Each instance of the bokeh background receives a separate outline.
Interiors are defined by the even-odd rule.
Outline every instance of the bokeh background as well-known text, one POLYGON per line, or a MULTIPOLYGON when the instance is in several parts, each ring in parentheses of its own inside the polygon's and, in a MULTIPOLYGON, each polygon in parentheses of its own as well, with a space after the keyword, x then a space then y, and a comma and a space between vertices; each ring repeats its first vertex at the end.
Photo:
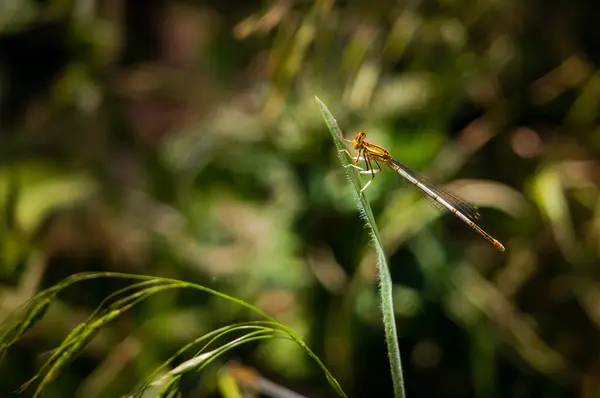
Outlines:
MULTIPOLYGON (((392 390, 378 301, 374 253, 315 99, 315 94, 327 104, 348 137, 365 128, 370 139, 436 182, 480 206, 483 227, 507 246, 502 254, 454 217, 435 212, 392 172, 383 171, 367 192, 378 220, 392 272, 399 337, 408 397, 600 397, 600 195, 600 69, 600 3, 592 1, 450 0, 314 0, 144 1, 94 0, 66 1, 2 0, 0 6, 0 314, 7 314, 36 292, 78 271, 115 271, 164 276, 195 282, 254 303, 303 335, 351 397, 389 397, 392 390)), ((47 391, 47 397, 116 397, 124 394, 181 345, 219 326, 243 319, 248 313, 212 297, 180 292, 155 296, 103 330, 47 391)), ((119 281, 88 282, 69 289, 0 363, 0 396, 7 397, 38 370, 50 351, 107 295, 124 285, 119 281)), ((236 350, 227 357, 257 370, 266 378, 309 397, 335 396, 321 372, 302 350, 284 340, 273 340, 236 350)), ((215 384, 221 361, 190 381, 187 396, 218 396, 215 384)))

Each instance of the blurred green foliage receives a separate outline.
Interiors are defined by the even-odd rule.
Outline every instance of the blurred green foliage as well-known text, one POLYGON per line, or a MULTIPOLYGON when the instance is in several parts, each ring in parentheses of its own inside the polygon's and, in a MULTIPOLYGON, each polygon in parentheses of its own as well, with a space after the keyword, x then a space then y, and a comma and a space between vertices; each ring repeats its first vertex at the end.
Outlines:
MULTIPOLYGON (((317 95, 328 105, 348 137, 360 129, 403 161, 482 208, 482 226, 505 244, 507 251, 501 254, 453 217, 443 217, 427 206, 393 172, 382 172, 367 192, 377 219, 395 285, 394 298, 408 397, 597 397, 600 391, 599 333, 600 167, 600 36, 596 21, 600 6, 597 2, 379 0, 165 1, 57 1, 3 0, 0 9, 0 314, 8 313, 38 291, 74 273, 88 270, 142 273, 188 280, 251 302, 301 334, 352 397, 390 397, 392 387, 379 308, 374 254, 313 95, 317 95)), ((47 397, 115 397, 126 392, 179 347, 201 334, 245 316, 217 299, 169 292, 147 302, 102 331, 47 391, 47 397)), ((97 281, 68 289, 0 363, 0 396, 9 396, 38 369, 45 355, 106 296, 122 287, 118 282, 97 281)), ((260 371, 263 376, 309 397, 329 396, 332 390, 303 351, 285 342, 268 340, 233 352, 231 357, 260 371)), ((216 395, 217 363, 190 384, 190 396, 216 395)))

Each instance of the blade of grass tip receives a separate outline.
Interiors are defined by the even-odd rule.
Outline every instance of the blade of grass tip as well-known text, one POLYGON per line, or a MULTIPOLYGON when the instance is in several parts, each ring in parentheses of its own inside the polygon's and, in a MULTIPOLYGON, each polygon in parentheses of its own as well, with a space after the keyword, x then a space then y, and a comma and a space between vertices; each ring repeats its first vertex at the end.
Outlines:
MULTIPOLYGON (((350 164, 352 160, 348 153, 342 150, 347 150, 344 140, 343 134, 335 119, 324 104, 318 97, 315 97, 321 109, 322 114, 333 138, 338 152, 338 156, 342 164, 345 165, 350 164)), ((346 175, 350 182, 359 193, 361 181, 358 171, 352 167, 346 167, 346 175)), ((358 200, 362 201, 364 198, 359 195, 358 200)))
MULTIPOLYGON (((378 270, 380 285, 380 293, 383 319, 394 390, 394 397, 401 398, 405 397, 403 374, 394 314, 392 291, 393 287, 385 254, 382 245, 381 240, 373 214, 364 194, 360 192, 361 186, 360 174, 354 167, 343 167, 354 190, 354 195, 357 199, 357 204, 361 217, 365 220, 378 256, 378 270)), ((344 141, 342 132, 333 116, 326 106, 319 98, 315 96, 317 102, 340 155, 341 166, 346 166, 352 159, 344 152, 340 152, 341 149, 347 149, 344 141)))

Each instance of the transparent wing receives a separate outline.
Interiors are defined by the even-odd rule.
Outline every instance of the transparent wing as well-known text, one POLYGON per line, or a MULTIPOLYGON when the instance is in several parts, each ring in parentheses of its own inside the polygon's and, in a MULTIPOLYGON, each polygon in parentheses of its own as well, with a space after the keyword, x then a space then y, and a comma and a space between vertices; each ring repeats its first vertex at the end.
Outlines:
MULTIPOLYGON (((478 207, 469 202, 457 195, 443 188, 436 186, 424 177, 415 172, 402 162, 394 158, 393 157, 392 163, 403 170, 444 200, 461 212, 470 219, 474 221, 479 220, 481 217, 478 207)), ((417 186, 413 185, 420 196, 432 206, 441 212, 448 212, 448 209, 431 197, 417 186)))

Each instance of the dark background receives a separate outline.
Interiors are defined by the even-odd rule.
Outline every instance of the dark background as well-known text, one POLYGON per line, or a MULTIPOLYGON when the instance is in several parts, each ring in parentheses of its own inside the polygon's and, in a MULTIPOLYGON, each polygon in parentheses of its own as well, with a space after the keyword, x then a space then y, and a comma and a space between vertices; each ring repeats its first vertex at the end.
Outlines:
MULTIPOLYGON (((0 314, 7 314, 37 292, 76 272, 115 271, 172 277, 198 283, 251 302, 301 333, 351 397, 388 397, 392 393, 375 277, 375 256, 314 97, 319 96, 333 112, 347 137, 364 128, 370 140, 389 149, 395 156, 481 208, 481 226, 507 246, 502 254, 455 218, 430 210, 398 176, 384 169, 366 193, 376 213, 394 281, 398 329, 408 397, 600 397, 600 297, 598 253, 600 249, 600 73, 600 3, 593 1, 450 0, 246 1, 3 1, 0 7, 0 314)), ((126 393, 180 346, 217 327, 245 318, 243 312, 215 298, 182 291, 153 297, 105 328, 48 389, 46 397, 116 397, 126 393)), ((63 293, 40 322, 0 362, 0 397, 9 396, 38 370, 51 351, 107 295, 124 286, 122 281, 85 282, 63 293)), ((334 396, 322 373, 304 352, 286 340, 270 340, 233 351, 227 357, 259 371, 264 377, 309 397, 334 396)), ((189 382, 187 396, 215 396, 220 361, 189 382)))

